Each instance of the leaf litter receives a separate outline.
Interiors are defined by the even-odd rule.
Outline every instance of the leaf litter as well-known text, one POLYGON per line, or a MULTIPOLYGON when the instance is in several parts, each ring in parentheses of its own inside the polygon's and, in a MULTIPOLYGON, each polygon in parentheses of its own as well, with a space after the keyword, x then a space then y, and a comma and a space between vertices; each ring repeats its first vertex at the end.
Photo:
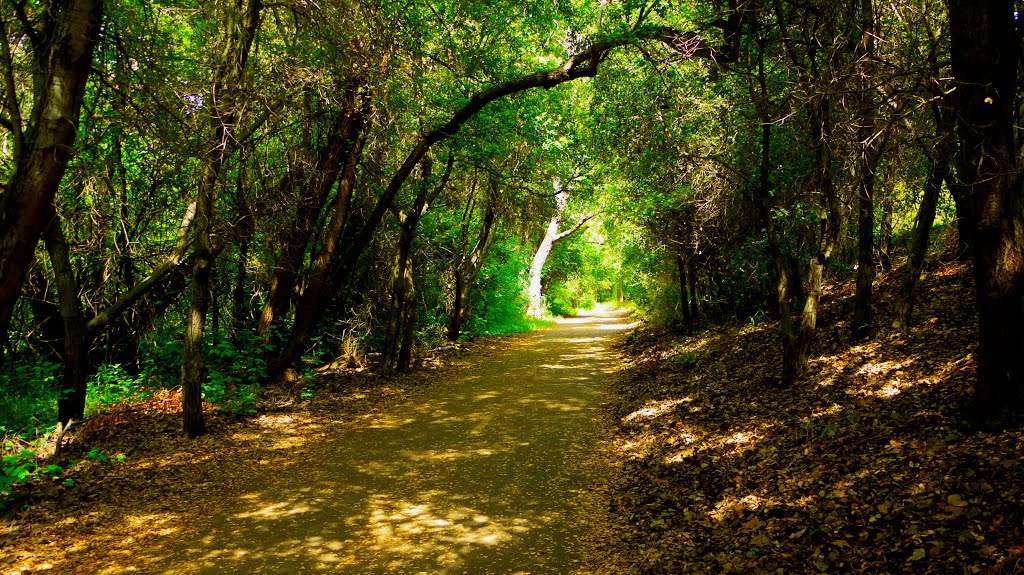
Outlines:
MULTIPOLYGON (((808 375, 790 389, 776 384, 781 355, 775 324, 720 326, 700 335, 682 335, 667 329, 643 328, 632 333, 622 347, 630 363, 616 380, 609 411, 617 428, 617 480, 610 498, 619 553, 625 556, 620 574, 945 573, 993 575, 1024 572, 1024 472, 1021 430, 975 431, 966 426, 961 413, 970 396, 975 371, 976 323, 969 266, 956 262, 936 266, 922 278, 913 327, 903 333, 880 327, 869 341, 849 342, 847 321, 852 304, 853 282, 831 287, 825 296, 808 375)), ((889 272, 876 283, 876 326, 888 326, 900 276, 889 272)))

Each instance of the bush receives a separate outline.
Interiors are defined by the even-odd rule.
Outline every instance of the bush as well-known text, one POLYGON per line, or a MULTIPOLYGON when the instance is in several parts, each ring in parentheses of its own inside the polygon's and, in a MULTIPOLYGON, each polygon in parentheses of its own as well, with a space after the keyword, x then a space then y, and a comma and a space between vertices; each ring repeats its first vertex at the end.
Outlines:
POLYGON ((0 375, 0 428, 17 432, 30 430, 51 425, 56 419, 56 404, 59 393, 60 384, 59 380, 62 368, 61 364, 44 358, 34 357, 29 358, 18 357, 9 359, 0 375))

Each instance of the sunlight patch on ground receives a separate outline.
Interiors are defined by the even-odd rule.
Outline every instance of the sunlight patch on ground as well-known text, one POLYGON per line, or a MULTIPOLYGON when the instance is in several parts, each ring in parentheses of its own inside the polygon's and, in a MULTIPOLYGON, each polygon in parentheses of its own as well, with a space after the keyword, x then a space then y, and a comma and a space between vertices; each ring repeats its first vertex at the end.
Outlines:
POLYGON ((255 511, 238 513, 235 517, 241 519, 257 518, 266 519, 277 519, 294 516, 306 513, 319 511, 319 509, 311 506, 303 502, 289 501, 270 504, 255 511))
POLYGON ((758 510, 767 502, 757 495, 753 494, 749 494, 742 497, 732 496, 728 496, 723 498, 714 505, 714 509, 710 511, 709 516, 713 519, 720 521, 730 519, 743 517, 745 513, 758 510))
POLYGON ((432 556, 440 566, 455 567, 463 563, 465 556, 477 548, 498 546, 531 529, 531 521, 522 517, 507 518, 499 520, 466 506, 444 506, 443 493, 429 492, 421 496, 427 501, 390 500, 382 495, 373 497, 366 527, 375 539, 371 551, 394 558, 388 563, 392 569, 400 570, 407 561, 432 556))
MULTIPOLYGON (((570 338, 566 340, 568 343, 576 345, 587 343, 596 343, 607 342, 607 338, 603 337, 587 337, 583 338, 570 338)), ((593 347, 589 349, 594 349, 593 347)))
POLYGON ((640 326, 642 322, 636 321, 628 323, 605 323, 596 327, 596 329, 607 331, 622 331, 634 329, 640 326))
POLYGON ((848 367, 854 367, 859 363, 867 360, 872 357, 879 351, 880 343, 871 343, 867 344, 853 346, 839 354, 831 355, 824 355, 809 360, 809 364, 820 364, 833 371, 840 372, 848 367))
POLYGON ((419 452, 414 452, 403 450, 399 452, 402 456, 411 461, 422 462, 446 462, 475 457, 487 457, 495 455, 499 453, 512 451, 509 449, 497 449, 479 448, 477 449, 459 449, 437 450, 430 450, 419 452))
POLYGON ((649 454, 653 452, 658 441, 657 437, 651 434, 643 434, 632 440, 628 440, 622 443, 620 448, 629 458, 636 459, 640 459, 644 458, 649 454))
POLYGON ((877 377, 886 375, 892 372, 903 368, 914 363, 914 359, 912 358, 902 361, 887 361, 865 364, 856 374, 870 377, 877 377))
POLYGON ((844 406, 835 403, 827 408, 817 410, 811 413, 811 418, 817 418, 825 416, 829 416, 838 414, 844 410, 844 406))
POLYGON ((641 418, 646 419, 652 419, 662 415, 670 411, 678 405, 684 403, 688 403, 693 400, 689 397, 678 399, 674 399, 658 402, 653 405, 649 404, 645 407, 635 411, 629 414, 624 418, 626 422, 631 422, 641 418))
POLYGON ((372 429, 397 429, 414 422, 415 418, 404 417, 394 414, 380 414, 374 417, 374 421, 365 427, 372 429))
POLYGON ((565 412, 570 412, 581 411, 583 407, 565 401, 561 401, 539 398, 524 398, 517 401, 517 403, 529 405, 536 404, 548 409, 565 412))
POLYGON ((905 370, 912 367, 915 362, 915 358, 910 358, 903 361, 886 361, 866 364, 856 373, 866 379, 861 385, 847 390, 848 394, 856 396, 872 396, 884 399, 892 398, 911 388, 921 385, 931 385, 936 381, 930 377, 925 377, 917 379, 910 375, 905 370))
POLYGON ((767 431, 774 427, 774 424, 764 423, 745 430, 717 435, 705 435, 695 428, 687 428, 661 441, 665 444, 673 446, 676 450, 662 459, 665 464, 678 464, 700 452, 708 452, 715 457, 738 456, 755 449, 765 437, 767 431), (716 450, 721 454, 713 454, 716 450))

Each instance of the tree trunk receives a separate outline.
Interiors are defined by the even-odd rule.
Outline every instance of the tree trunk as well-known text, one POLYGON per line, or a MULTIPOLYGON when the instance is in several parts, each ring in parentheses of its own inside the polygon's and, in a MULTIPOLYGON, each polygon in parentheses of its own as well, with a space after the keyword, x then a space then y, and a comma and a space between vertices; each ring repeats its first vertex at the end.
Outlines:
POLYGON ((764 120, 761 126, 761 155, 759 169, 759 182, 756 198, 757 209, 765 229, 771 257, 772 268, 776 277, 776 291, 779 319, 779 329, 783 360, 781 379, 782 385, 789 385, 800 376, 802 365, 796 357, 796 347, 797 335, 793 325, 791 306, 792 293, 789 283, 790 274, 787 268, 787 260, 782 252, 779 234, 772 216, 772 201, 770 177, 770 168, 771 122, 764 120))
POLYGON ((6 38, 10 35, 5 21, 1 23, 5 56, 1 73, 7 77, 11 93, 6 94, 7 114, 5 120, 13 129, 12 136, 14 142, 13 173, 7 183, 0 207, 0 341, 5 341, 15 305, 34 255, 36 245, 54 213, 54 198, 73 152, 94 47, 99 37, 103 8, 101 0, 67 0, 49 5, 43 19, 42 29, 27 30, 26 36, 31 40, 36 69, 31 113, 27 125, 23 124, 20 110, 22 106, 13 90, 12 58, 6 38))
POLYGON ((206 149, 210 151, 204 159, 196 200, 195 233, 195 262, 193 270, 191 293, 191 307, 187 321, 183 345, 181 373, 183 429, 190 438, 205 434, 206 427, 202 409, 202 385, 204 376, 202 347, 206 316, 211 300, 210 282, 215 259, 211 243, 210 230, 214 213, 214 196, 221 169, 238 144, 233 133, 239 114, 236 104, 246 64, 255 35, 259 27, 262 5, 261 0, 235 0, 229 20, 227 45, 224 52, 225 58, 216 71, 212 94, 220 95, 211 103, 211 126, 213 137, 206 149))
POLYGON ((807 292, 801 318, 800 328, 792 358, 795 363, 793 373, 798 376, 802 376, 806 368, 815 334, 818 310, 823 287, 825 266, 839 242, 841 224, 839 199, 835 187, 832 169, 833 156, 831 148, 832 140, 831 105, 826 95, 811 104, 809 116, 812 146, 815 152, 816 165, 814 175, 815 188, 820 189, 826 203, 821 207, 825 214, 820 223, 821 234, 819 238, 817 253, 808 261, 807 292))
POLYGON ((872 291, 873 283, 876 273, 873 255, 874 249, 874 238, 873 234, 874 218, 874 203, 873 199, 874 189, 874 177, 862 174, 859 187, 858 212, 858 263, 854 309, 851 325, 852 336, 854 340, 862 339, 869 334, 872 322, 872 291))
POLYGON ((946 181, 947 187, 954 202, 956 214, 956 222, 959 246, 957 260, 965 261, 973 257, 973 233, 974 220, 968 187, 961 179, 963 175, 969 173, 961 150, 956 156, 957 160, 955 170, 949 170, 946 181))
POLYGON ((684 324, 689 325, 693 324, 693 317, 690 305, 690 301, 688 295, 688 282, 686 260, 681 254, 676 254, 676 261, 678 273, 680 296, 680 305, 682 317, 684 324))
POLYGON ((412 351, 415 339, 416 306, 415 289, 415 287, 408 295, 405 307, 403 321, 404 327, 402 340, 397 359, 397 365, 396 369, 401 373, 409 373, 411 370, 412 351))
MULTIPOLYGON (((270 330, 274 323, 287 312, 292 302, 294 289, 301 275, 303 260, 315 230, 317 221, 332 187, 339 178, 354 151, 365 125, 365 117, 369 111, 369 98, 360 95, 361 85, 355 80, 349 83, 345 93, 343 107, 337 112, 326 143, 316 154, 316 166, 304 182, 299 182, 294 169, 290 170, 282 184, 286 189, 300 189, 301 194, 292 225, 283 231, 280 239, 281 251, 260 318, 258 333, 276 347, 278 343, 270 330)), ((343 225, 348 210, 352 186, 344 187, 346 193, 332 204, 332 213, 341 212, 343 225)))
POLYGON ((978 369, 974 401, 975 416, 982 424, 997 425, 1021 414, 1024 403, 1024 296, 1024 215, 1015 141, 1017 80, 1020 51, 1016 30, 1015 5, 1012 0, 991 0, 984 2, 949 0, 951 53, 955 83, 958 132, 967 170, 962 175, 970 199, 973 251, 979 321, 978 369))
POLYGON ((935 117, 938 140, 930 154, 932 158, 931 166, 917 214, 917 219, 910 252, 907 263, 903 270, 900 290, 894 308, 894 316, 892 327, 896 329, 905 329, 911 325, 916 288, 923 268, 942 184, 949 178, 951 153, 954 153, 955 143, 951 113, 939 105, 933 105, 933 113, 935 117))
POLYGON ((872 325, 872 301, 873 283, 876 273, 874 259, 874 201, 878 152, 877 136, 875 132, 877 111, 874 96, 874 53, 875 33, 873 0, 861 0, 860 11, 861 54, 858 64, 859 117, 858 138, 861 149, 857 160, 858 196, 858 264, 854 310, 851 322, 852 338, 858 340, 869 335, 872 325))
POLYGON ((388 323, 380 367, 382 373, 389 373, 394 370, 405 372, 409 370, 414 333, 415 300, 416 294, 413 267, 413 248, 418 226, 434 198, 442 190, 451 174, 454 156, 450 156, 448 166, 442 181, 432 195, 430 191, 430 182, 432 175, 432 163, 428 155, 421 163, 422 178, 419 191, 408 214, 397 214, 402 224, 392 282, 392 296, 388 323))
POLYGON ((51 261, 60 304, 60 311, 64 328, 64 343, 62 352, 63 368, 61 395, 58 400, 58 419, 63 425, 72 419, 83 419, 87 389, 87 379, 90 374, 91 368, 88 358, 90 341, 79 298, 79 287, 70 259, 68 244, 59 220, 55 215, 44 235, 46 247, 51 261))
POLYGON ((361 157, 366 135, 361 118, 360 125, 352 150, 347 159, 337 184, 338 190, 330 208, 331 218, 325 231, 320 252, 313 258, 310 274, 301 298, 296 305, 295 318, 289 339, 273 363, 271 371, 272 378, 276 378, 291 366, 300 360, 306 344, 311 337, 316 324, 331 295, 329 276, 334 266, 348 263, 336 261, 335 254, 349 215, 349 209, 356 176, 356 167, 361 157))
POLYGON ((528 314, 533 317, 539 318, 545 315, 546 311, 543 298, 542 287, 542 272, 553 247, 555 239, 558 235, 558 228, 561 217, 560 210, 550 221, 546 228, 541 242, 533 257, 530 272, 530 279, 528 287, 528 299, 529 303, 528 314))
POLYGON ((236 211, 234 225, 239 230, 238 261, 232 294, 232 329, 235 338, 244 329, 251 319, 251 308, 246 289, 248 273, 250 246, 255 234, 255 220, 245 194, 244 158, 240 161, 238 178, 236 184, 236 211))
POLYGON ((892 190, 888 190, 885 194, 882 200, 882 210, 883 214, 880 229, 879 255, 878 257, 880 269, 884 272, 889 272, 892 268, 892 262, 891 258, 892 254, 893 228, 893 205, 892 190))
MULTIPOLYGON (((736 56, 733 44, 723 49, 712 45, 696 33, 682 33, 666 27, 646 28, 638 33, 592 43, 583 51, 572 55, 558 68, 529 74, 490 86, 476 93, 443 124, 421 136, 392 176, 373 209, 367 216, 361 229, 353 235, 329 282, 326 267, 331 261, 324 262, 323 282, 314 299, 306 293, 296 310, 296 320, 288 343, 271 370, 275 377, 300 358, 315 326, 315 320, 336 287, 347 281, 359 258, 368 246, 395 198, 417 165, 433 146, 458 133, 463 125, 490 103, 515 94, 536 88, 550 89, 567 82, 596 76, 600 65, 614 49, 646 39, 661 42, 684 58, 705 58, 718 62, 733 62, 736 56)), ((727 24, 731 26, 736 23, 731 18, 727 24)))
POLYGON ((528 313, 531 317, 540 318, 546 313, 542 291, 542 281, 543 269, 554 245, 571 236, 583 229, 583 225, 593 217, 592 215, 584 217, 570 229, 560 232, 558 230, 562 215, 567 206, 568 200, 568 193, 561 188, 557 176, 553 181, 557 206, 556 213, 547 226, 540 245, 534 255, 530 270, 530 280, 527 293, 529 302, 528 313))
MULTIPOLYGON (((397 358, 405 333, 405 321, 408 317, 410 304, 414 295, 415 289, 412 261, 412 250, 419 219, 418 213, 425 201, 425 190, 420 191, 412 211, 400 218, 402 223, 395 264, 392 276, 392 288, 385 339, 379 368, 382 373, 391 373, 396 367, 397 358)), ((425 178, 429 178, 429 168, 424 167, 425 178)))
POLYGON ((476 242, 468 255, 462 254, 454 270, 455 281, 453 303, 453 307, 447 335, 448 340, 453 342, 458 341, 467 307, 474 286, 493 238, 491 231, 496 220, 496 214, 494 208, 494 197, 488 200, 488 206, 476 242))
POLYGON ((694 260, 696 258, 692 256, 688 259, 686 267, 687 271, 687 276, 690 298, 690 312, 691 318, 694 323, 699 323, 700 319, 700 309, 698 287, 698 276, 694 260))

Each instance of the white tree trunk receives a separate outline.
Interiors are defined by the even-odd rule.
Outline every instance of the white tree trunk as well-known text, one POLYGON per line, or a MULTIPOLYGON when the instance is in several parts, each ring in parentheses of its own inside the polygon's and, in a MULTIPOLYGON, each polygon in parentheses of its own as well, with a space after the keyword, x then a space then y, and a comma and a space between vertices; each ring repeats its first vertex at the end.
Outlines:
POLYGON ((558 228, 561 217, 560 213, 554 216, 547 227, 543 240, 535 253, 531 267, 530 280, 528 291, 529 302, 528 315, 537 318, 543 317, 545 310, 541 284, 543 268, 550 254, 555 241, 558 236, 558 228))

